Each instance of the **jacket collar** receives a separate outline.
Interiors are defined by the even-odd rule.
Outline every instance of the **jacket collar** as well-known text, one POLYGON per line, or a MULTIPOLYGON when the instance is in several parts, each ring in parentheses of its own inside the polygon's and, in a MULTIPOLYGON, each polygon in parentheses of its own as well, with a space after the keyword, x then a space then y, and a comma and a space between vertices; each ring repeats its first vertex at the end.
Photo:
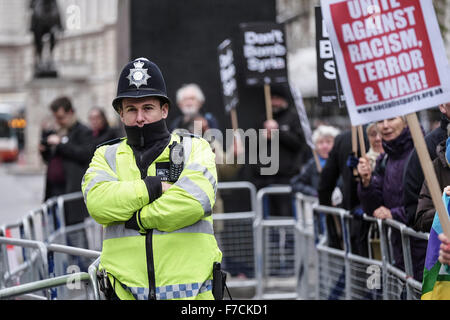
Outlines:
POLYGON ((405 127, 401 133, 398 137, 394 139, 389 141, 384 141, 383 139, 382 144, 384 149, 387 154, 392 157, 396 157, 400 156, 405 152, 412 150, 414 146, 409 127, 405 127))

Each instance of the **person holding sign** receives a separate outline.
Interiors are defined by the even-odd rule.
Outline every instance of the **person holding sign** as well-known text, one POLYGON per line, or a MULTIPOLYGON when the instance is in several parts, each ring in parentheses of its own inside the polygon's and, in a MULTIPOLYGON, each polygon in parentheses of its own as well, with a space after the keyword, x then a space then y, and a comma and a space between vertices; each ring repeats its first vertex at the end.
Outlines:
MULTIPOLYGON (((289 103, 290 99, 289 89, 287 85, 273 85, 271 88, 271 98, 273 115, 273 119, 265 120, 261 126, 267 130, 262 131, 264 139, 268 140, 261 143, 268 143, 267 149, 271 151, 272 135, 272 130, 279 130, 279 169, 277 173, 273 175, 260 175, 260 167, 262 164, 255 167, 254 178, 254 183, 258 189, 275 184, 289 184, 291 178, 295 175, 299 173, 301 168, 308 158, 312 156, 310 149, 307 146, 299 119, 294 108, 291 108, 289 103)), ((271 215, 292 216, 292 206, 289 196, 272 196, 275 201, 271 201, 270 209, 271 215)))
MULTIPOLYGON (((353 171, 348 162, 349 157, 352 153, 352 134, 351 130, 347 130, 336 136, 332 150, 330 151, 328 159, 320 175, 318 190, 319 204, 327 206, 332 206, 333 193, 342 176, 342 187, 341 189, 343 198, 340 207, 351 212, 352 215, 356 217, 361 216, 362 212, 357 192, 357 180, 353 174, 353 171)), ((350 236, 352 253, 368 257, 367 235, 369 228, 369 224, 360 219, 352 219, 350 222, 350 236)), ((334 248, 343 249, 341 236, 337 231, 334 223, 330 216, 327 225, 329 241, 329 245, 334 248)), ((361 147, 356 149, 356 155, 361 154, 361 147)), ((365 145, 368 137, 364 136, 365 145)))
MULTIPOLYGON (((403 203, 403 196, 402 183, 404 166, 414 146, 411 134, 404 117, 397 117, 383 120, 377 122, 377 127, 382 137, 382 142, 385 153, 377 159, 377 163, 374 172, 372 172, 368 158, 361 157, 357 167, 361 180, 358 184, 358 193, 364 212, 377 218, 382 219, 393 219, 405 224, 406 220, 405 209, 403 203)), ((404 271, 404 264, 400 232, 396 230, 392 230, 392 245, 393 249, 394 265, 404 271)), ((418 269, 414 265, 414 273, 418 275, 423 271, 418 269)))
MULTIPOLYGON (((416 228, 423 232, 430 232, 434 218, 436 210, 435 206, 431 198, 430 192, 426 181, 424 181, 419 197, 416 215, 416 228)), ((450 138, 447 138, 440 143, 437 147, 437 158, 433 160, 433 164, 439 184, 441 190, 450 185, 450 169, 449 165, 450 161, 450 138)))
MULTIPOLYGON (((408 225, 417 231, 425 231, 421 228, 421 224, 418 220, 417 212, 418 200, 422 185, 425 179, 423 171, 419 161, 417 150, 415 149, 409 158, 405 169, 404 180, 403 182, 404 186, 404 197, 405 207, 408 219, 408 225)), ((425 141, 431 162, 437 157, 436 149, 440 142, 447 139, 447 127, 449 123, 450 113, 450 102, 448 103, 439 105, 439 110, 441 114, 440 125, 425 136, 425 141)))

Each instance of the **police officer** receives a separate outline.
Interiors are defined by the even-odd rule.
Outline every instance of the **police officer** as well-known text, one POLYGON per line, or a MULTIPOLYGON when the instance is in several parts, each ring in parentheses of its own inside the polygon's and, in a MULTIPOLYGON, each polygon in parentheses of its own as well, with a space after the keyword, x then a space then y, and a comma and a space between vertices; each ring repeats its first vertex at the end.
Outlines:
POLYGON ((170 102, 167 96, 165 82, 158 66, 144 57, 128 63, 121 72, 118 84, 117 96, 112 103, 125 127, 126 137, 98 147, 82 182, 82 190, 89 213, 96 221, 104 226, 104 235, 100 266, 102 273, 107 275, 108 281, 100 282, 114 289, 107 292, 106 296, 122 299, 213 299, 213 268, 221 262, 222 256, 213 233, 211 209, 214 205, 217 185, 217 176, 214 155, 207 141, 199 137, 188 134, 170 134, 166 125, 170 102))

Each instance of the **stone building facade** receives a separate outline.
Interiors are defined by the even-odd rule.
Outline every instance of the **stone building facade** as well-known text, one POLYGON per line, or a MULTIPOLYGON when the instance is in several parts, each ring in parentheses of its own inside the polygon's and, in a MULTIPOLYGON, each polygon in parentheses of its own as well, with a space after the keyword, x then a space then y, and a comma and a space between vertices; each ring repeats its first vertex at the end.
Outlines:
POLYGON ((42 123, 50 116, 48 104, 59 95, 66 95, 72 98, 78 117, 82 122, 87 123, 87 112, 93 106, 103 106, 112 125, 117 124, 118 119, 110 104, 115 95, 117 70, 117 32, 118 0, 58 0, 58 5, 64 30, 58 38, 53 54, 55 65, 58 72, 58 79, 33 79, 34 65, 34 50, 32 34, 29 29, 31 15, 30 0, 0 0, 0 69, 2 73, 0 80, 0 102, 12 105, 15 110, 24 110, 27 121, 25 132, 25 141, 26 161, 33 166, 40 166, 40 161, 37 150, 42 123))

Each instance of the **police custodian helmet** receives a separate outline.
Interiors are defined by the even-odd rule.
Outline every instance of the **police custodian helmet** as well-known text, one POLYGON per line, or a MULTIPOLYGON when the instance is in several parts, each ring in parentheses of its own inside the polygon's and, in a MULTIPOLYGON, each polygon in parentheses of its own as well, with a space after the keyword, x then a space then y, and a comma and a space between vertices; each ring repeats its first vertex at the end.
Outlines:
POLYGON ((121 105, 121 100, 124 98, 133 98, 148 97, 152 96, 161 98, 170 105, 170 100, 167 96, 165 82, 161 72, 157 65, 146 58, 138 58, 126 64, 122 71, 119 78, 117 90, 117 95, 112 104, 115 110, 118 112, 121 105))

